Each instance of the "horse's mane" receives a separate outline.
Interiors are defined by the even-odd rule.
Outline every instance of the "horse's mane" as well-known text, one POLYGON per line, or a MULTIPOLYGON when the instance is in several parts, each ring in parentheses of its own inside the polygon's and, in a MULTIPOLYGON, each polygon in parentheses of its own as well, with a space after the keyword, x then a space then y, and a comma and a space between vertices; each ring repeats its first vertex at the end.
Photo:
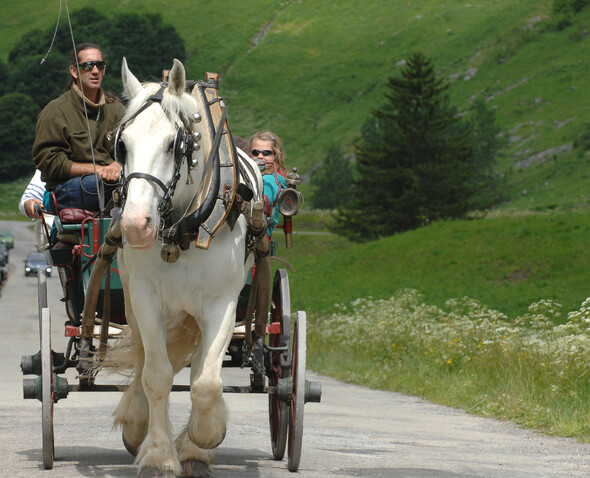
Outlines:
MULTIPOLYGON (((189 94, 185 92, 180 97, 170 94, 167 87, 164 91, 161 107, 170 114, 170 120, 174 122, 180 118, 189 119, 199 109, 196 100, 189 94)), ((144 83, 142 91, 129 101, 126 112, 120 124, 125 124, 129 119, 133 118, 149 97, 157 92, 161 85, 157 83, 144 83)))

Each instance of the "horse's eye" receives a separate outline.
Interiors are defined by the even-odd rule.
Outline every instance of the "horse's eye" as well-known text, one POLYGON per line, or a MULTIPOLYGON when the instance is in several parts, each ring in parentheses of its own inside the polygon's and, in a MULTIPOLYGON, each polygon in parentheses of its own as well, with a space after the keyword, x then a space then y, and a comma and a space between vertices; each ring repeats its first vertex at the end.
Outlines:
POLYGON ((167 152, 171 152, 173 149, 174 145, 174 141, 171 141, 168 146, 167 151, 167 152))

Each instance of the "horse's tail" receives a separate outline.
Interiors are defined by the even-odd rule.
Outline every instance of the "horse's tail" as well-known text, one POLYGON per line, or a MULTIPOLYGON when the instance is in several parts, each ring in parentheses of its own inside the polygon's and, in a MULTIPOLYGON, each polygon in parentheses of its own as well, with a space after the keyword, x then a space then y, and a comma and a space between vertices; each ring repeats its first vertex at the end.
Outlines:
MULTIPOLYGON (((188 365, 196 353, 201 339, 201 332, 194 317, 186 314, 168 320, 166 324, 167 350, 169 359, 175 374, 188 365)), ((139 333, 134 333, 131 326, 127 326, 121 333, 114 344, 110 345, 103 360, 96 364, 95 369, 96 373, 103 370, 109 373, 115 373, 133 377, 139 364, 143 363, 144 351, 139 333)))

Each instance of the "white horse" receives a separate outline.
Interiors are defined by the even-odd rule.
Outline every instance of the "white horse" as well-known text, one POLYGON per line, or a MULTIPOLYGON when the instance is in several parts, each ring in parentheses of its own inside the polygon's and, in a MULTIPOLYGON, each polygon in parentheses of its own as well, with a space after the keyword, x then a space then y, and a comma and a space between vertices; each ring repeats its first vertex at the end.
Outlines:
MULTIPOLYGON (((131 330, 134 367, 134 376, 115 413, 115 425, 121 425, 125 447, 136 456, 140 476, 194 476, 195 470, 209 465, 212 455, 209 450, 222 443, 226 430, 226 412, 220 375, 223 359, 234 330, 236 303, 253 260, 246 250, 247 222, 242 213, 231 227, 226 223, 219 227, 207 248, 185 247, 171 247, 180 257, 170 262, 163 261, 161 247, 173 229, 169 224, 180 221, 192 204, 202 202, 207 191, 194 191, 199 186, 205 187, 210 182, 210 150, 216 145, 209 131, 198 131, 206 126, 206 121, 199 122, 200 102, 185 90, 186 78, 183 64, 175 59, 167 86, 154 83, 141 84, 130 71, 123 59, 122 75, 125 92, 130 102, 117 137, 119 153, 124 149, 124 179, 122 216, 123 246, 117 255, 124 292, 126 316, 131 330), (167 408, 174 375, 190 362, 190 397, 192 405, 188 425, 175 440, 172 435, 167 408), (189 137, 199 139, 199 132, 206 147, 185 150, 189 137)), ((258 172, 256 178, 255 199, 260 196, 261 180, 258 172)))

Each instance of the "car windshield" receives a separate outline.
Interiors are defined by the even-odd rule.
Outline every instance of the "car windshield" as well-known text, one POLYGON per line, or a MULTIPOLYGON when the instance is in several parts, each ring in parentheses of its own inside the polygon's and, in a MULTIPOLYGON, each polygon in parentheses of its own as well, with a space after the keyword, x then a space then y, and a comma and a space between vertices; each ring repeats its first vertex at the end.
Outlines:
POLYGON ((46 263, 46 259, 44 254, 42 253, 30 253, 27 258, 28 263, 29 262, 36 263, 46 263))

